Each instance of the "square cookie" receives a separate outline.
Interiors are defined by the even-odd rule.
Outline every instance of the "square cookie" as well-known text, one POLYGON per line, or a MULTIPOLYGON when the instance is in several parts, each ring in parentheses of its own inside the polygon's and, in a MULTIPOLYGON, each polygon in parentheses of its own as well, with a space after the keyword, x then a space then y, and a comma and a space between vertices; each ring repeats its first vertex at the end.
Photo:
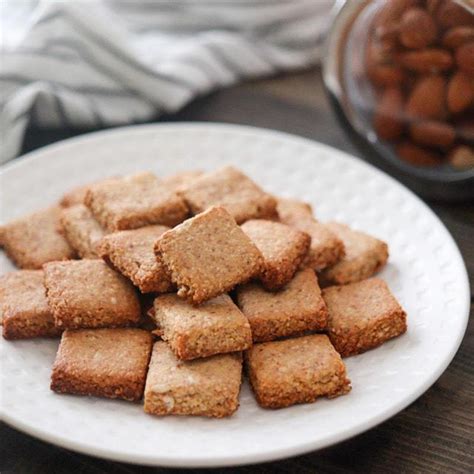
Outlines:
POLYGON ((89 209, 84 204, 76 204, 68 207, 62 210, 60 220, 62 227, 63 233, 71 246, 81 258, 98 258, 96 246, 97 242, 106 234, 100 225, 95 219, 89 209))
POLYGON ((350 389, 350 382, 346 375, 346 367, 326 335, 317 334, 298 338, 256 344, 249 350, 245 354, 246 367, 252 388, 259 404, 263 407, 270 408, 281 408, 296 404, 314 402, 317 398, 325 396, 331 398, 348 393, 350 389))
POLYGON ((155 246, 155 251, 163 260, 171 276, 172 281, 178 286, 178 295, 196 304, 203 302, 228 291, 238 284, 242 283, 259 274, 262 263, 261 253, 237 224, 231 215, 223 207, 214 207, 188 220, 166 233, 160 238, 155 246))
POLYGON ((321 272, 320 277, 321 284, 326 286, 330 284, 340 285, 363 280, 370 277, 380 270, 386 263, 388 259, 388 247, 386 243, 363 232, 357 231, 352 229, 348 226, 340 223, 332 222, 325 225, 332 232, 344 243, 345 254, 338 262, 321 272))
POLYGON ((129 326, 138 323, 141 311, 140 304, 134 288, 126 278, 112 269, 103 261, 96 259, 88 259, 66 262, 52 262, 44 265, 46 291, 49 305, 54 315, 55 325, 63 329, 70 329, 129 326))
POLYGON ((325 224, 314 220, 309 221, 300 221, 298 228, 311 236, 311 244, 303 265, 311 268, 317 271, 320 271, 336 263, 341 260, 345 254, 345 249, 343 241, 325 224))
POLYGON ((204 303, 197 308, 179 298, 175 293, 156 297, 154 304, 154 316, 157 326, 161 331, 161 336, 169 345, 178 358, 184 360, 206 357, 217 354, 239 351, 249 348, 252 343, 252 336, 249 323, 247 319, 227 294, 218 296, 204 303))
POLYGON ((263 257, 263 267, 259 277, 265 287, 270 290, 274 290, 280 288, 290 281, 302 262, 305 258, 311 243, 311 239, 309 235, 299 230, 277 222, 262 220, 249 220, 240 227, 249 237, 261 252, 263 257))
POLYGON ((3 318, 3 338, 8 339, 19 339, 39 337, 54 337, 60 335, 61 330, 55 327, 53 315, 49 308, 43 282, 44 275, 42 270, 22 270, 10 273, 0 277, 0 318, 3 318))
POLYGON ((170 228, 165 226, 156 225, 154 226, 148 226, 138 229, 122 231, 113 233, 106 236, 101 240, 98 246, 98 251, 100 255, 116 269, 132 281, 134 285, 138 287, 142 293, 157 292, 161 293, 173 290, 173 285, 168 275, 165 267, 160 257, 155 256, 154 250, 154 246, 159 237, 170 228))
POLYGON ((161 184, 165 185, 178 192, 183 191, 186 187, 204 174, 202 171, 196 170, 192 170, 188 171, 185 171, 164 177, 161 180, 161 184))
POLYGON ((313 216, 313 212, 311 207, 308 203, 294 199, 288 198, 279 198, 277 207, 279 215, 279 220, 283 223, 298 229, 308 234, 311 238, 311 244, 303 265, 319 271, 338 262, 344 256, 344 245, 341 239, 336 236, 335 233, 330 230, 326 224, 317 221, 313 216))
POLYGON ((231 166, 227 166, 212 172, 208 173, 192 182, 183 190, 182 194, 194 215, 198 214, 213 206, 222 206, 232 215, 238 224, 250 219, 263 218, 273 218, 277 216, 276 209, 276 201, 274 197, 266 193, 244 174, 231 166))
POLYGON ((162 185, 156 176, 148 172, 138 174, 121 178, 112 179, 90 186, 86 193, 85 202, 101 225, 110 231, 124 230, 142 227, 147 225, 158 224, 173 226, 183 221, 189 212, 182 198, 172 190, 162 185))
POLYGON ((62 197, 59 202, 60 206, 65 208, 76 205, 84 203, 85 196, 89 185, 82 185, 76 187, 65 193, 62 197))
POLYGON ((158 341, 154 345, 145 388, 144 403, 145 412, 155 415, 194 415, 220 418, 232 415, 238 409, 242 369, 242 357, 240 353, 217 355, 208 358, 189 361, 179 361, 165 342, 158 341))
POLYGON ((291 198, 287 198, 277 197, 277 210, 280 222, 290 226, 298 227, 298 224, 314 220, 313 214, 313 210, 310 204, 300 200, 291 198))
POLYGON ((61 207, 54 206, 22 217, 0 227, 0 244, 5 250, 7 254, 15 263, 18 267, 26 269, 41 269, 42 265, 47 262, 70 259, 74 257, 74 252, 60 230, 60 220, 61 207))
POLYGON ((307 331, 321 330, 325 329, 327 321, 327 309, 321 294, 315 273, 312 269, 307 268, 298 272, 292 280, 281 290, 277 292, 268 292, 256 283, 249 283, 238 288, 236 292, 237 302, 242 311, 249 321, 254 342, 271 341, 283 337, 290 336, 307 331))
POLYGON ((116 179, 116 177, 109 177, 101 180, 92 182, 72 188, 72 189, 64 194, 59 202, 60 206, 64 207, 68 207, 73 206, 80 204, 84 204, 86 193, 90 186, 94 185, 111 180, 116 179))
POLYGON ((62 393, 124 399, 130 401, 137 401, 142 398, 152 343, 152 337, 149 332, 139 329, 128 329, 66 330, 63 334, 53 367, 51 379, 51 390, 62 393))
POLYGON ((335 348, 343 357, 357 354, 378 346, 390 339, 404 333, 407 329, 406 314, 393 295, 383 280, 375 278, 342 286, 333 286, 323 290, 323 297, 326 302, 329 314, 328 323, 328 334, 335 348))

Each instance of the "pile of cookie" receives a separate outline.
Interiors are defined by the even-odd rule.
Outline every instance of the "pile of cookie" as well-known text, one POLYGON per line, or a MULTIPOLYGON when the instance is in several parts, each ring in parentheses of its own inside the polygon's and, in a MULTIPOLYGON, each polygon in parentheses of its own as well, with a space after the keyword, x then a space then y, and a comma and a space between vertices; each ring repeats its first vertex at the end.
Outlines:
POLYGON ((370 278, 385 265, 388 257, 387 245, 378 239, 340 223, 322 223, 314 218, 311 207, 302 201, 271 196, 240 171, 228 166, 209 172, 185 172, 160 179, 148 172, 122 177, 113 177, 72 190, 56 205, 10 222, 0 227, 0 244, 21 270, 0 277, 0 309, 3 319, 3 337, 9 340, 38 337, 61 337, 51 379, 51 389, 58 393, 89 395, 137 401, 144 399, 144 411, 157 415, 198 415, 214 417, 230 416, 238 407, 243 365, 260 406, 274 408, 315 401, 319 397, 334 397, 350 392, 350 384, 342 358, 366 351, 406 331, 406 315, 382 279, 370 278))

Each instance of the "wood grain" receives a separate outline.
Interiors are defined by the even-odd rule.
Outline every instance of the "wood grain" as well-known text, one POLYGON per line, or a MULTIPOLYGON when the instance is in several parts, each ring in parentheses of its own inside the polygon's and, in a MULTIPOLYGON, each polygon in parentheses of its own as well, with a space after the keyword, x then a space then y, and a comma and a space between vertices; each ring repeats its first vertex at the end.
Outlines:
MULTIPOLYGON (((229 469, 209 470, 197 470, 198 473, 349 473, 467 473, 474 470, 474 323, 472 317, 468 329, 459 351, 450 366, 437 382, 421 397, 401 413, 379 426, 350 440, 325 450, 273 463, 229 469)), ((293 133, 320 141, 360 156, 339 127, 324 95, 319 70, 313 70, 289 76, 253 82, 221 91, 196 101, 177 114, 163 119, 169 121, 186 120, 231 122, 266 127, 293 133)), ((3 424, 0 428, 0 473, 8 473, 120 473, 173 473, 179 471, 171 469, 160 469, 110 462, 78 454, 49 445, 21 433, 3 424)), ((469 274, 472 292, 474 281, 474 203, 456 205, 428 203, 450 230, 464 257, 469 274)), ((30 130, 24 145, 24 152, 72 134, 67 131, 40 131, 30 130)), ((471 317, 474 310, 471 305, 471 317)))

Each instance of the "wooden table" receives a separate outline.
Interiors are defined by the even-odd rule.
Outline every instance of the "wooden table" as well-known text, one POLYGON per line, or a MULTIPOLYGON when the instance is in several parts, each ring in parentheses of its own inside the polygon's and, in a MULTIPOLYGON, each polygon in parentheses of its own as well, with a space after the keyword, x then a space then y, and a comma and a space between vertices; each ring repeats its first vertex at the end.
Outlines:
MULTIPOLYGON (((465 473, 474 471, 474 324, 472 320, 460 349, 450 366, 433 387, 404 411, 381 425, 348 441, 327 449, 283 461, 227 470, 233 473, 311 473, 372 472, 395 473, 407 472, 432 473, 465 473)), ((164 120, 219 121, 253 125, 281 130, 314 139, 360 156, 339 127, 324 95, 319 70, 313 70, 284 77, 259 81, 231 88, 198 100, 176 115, 164 120)), ((23 434, 3 424, 0 428, 0 473, 7 473, 134 473, 170 473, 176 470, 136 466, 106 461, 74 453, 45 443, 23 434)), ((448 204, 429 203, 454 236, 461 250, 469 272, 472 294, 474 285, 474 203, 452 205, 448 204)), ((25 151, 74 134, 70 131, 52 132, 30 131, 24 147, 25 151)))

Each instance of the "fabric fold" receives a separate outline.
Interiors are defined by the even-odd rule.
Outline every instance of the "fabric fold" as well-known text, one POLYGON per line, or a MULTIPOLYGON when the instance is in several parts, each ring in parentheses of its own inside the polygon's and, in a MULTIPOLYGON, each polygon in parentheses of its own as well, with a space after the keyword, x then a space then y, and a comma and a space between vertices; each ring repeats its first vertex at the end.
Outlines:
POLYGON ((4 31, 0 77, 0 122, 2 137, 1 163, 18 155, 28 125, 57 128, 96 128, 145 122, 165 113, 175 112, 199 95, 249 79, 310 66, 318 61, 325 32, 330 23, 333 0, 263 0, 141 1, 64 2, 32 1, 29 9, 18 12, 18 3, 12 0, 2 2, 2 23, 4 31))

